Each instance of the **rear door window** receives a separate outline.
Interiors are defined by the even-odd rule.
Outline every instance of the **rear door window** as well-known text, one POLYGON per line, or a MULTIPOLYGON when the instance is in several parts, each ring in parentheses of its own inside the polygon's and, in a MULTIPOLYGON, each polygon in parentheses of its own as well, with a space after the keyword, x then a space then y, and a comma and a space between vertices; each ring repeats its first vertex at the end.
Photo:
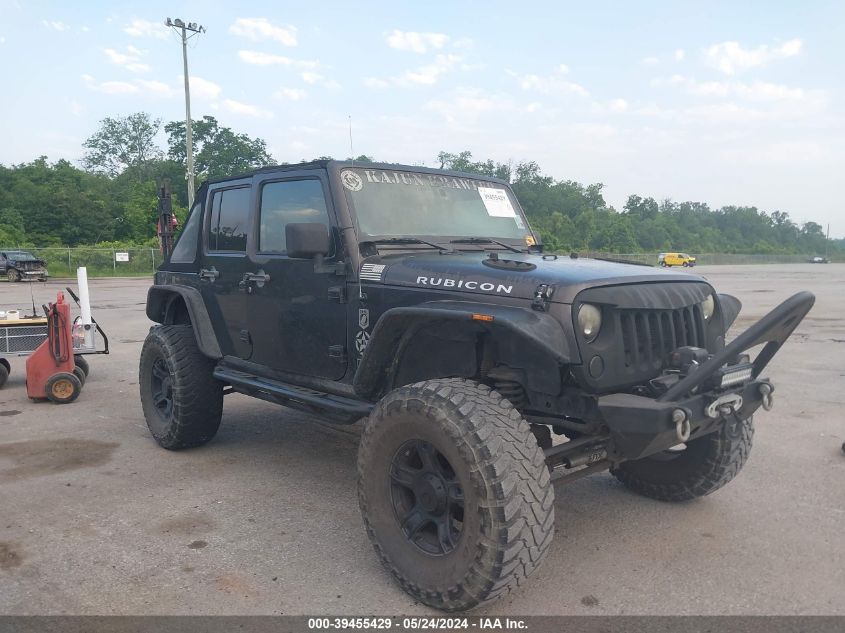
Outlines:
POLYGON ((218 190, 213 193, 208 231, 208 250, 219 252, 246 252, 247 238, 249 230, 249 213, 250 187, 241 188, 218 190))

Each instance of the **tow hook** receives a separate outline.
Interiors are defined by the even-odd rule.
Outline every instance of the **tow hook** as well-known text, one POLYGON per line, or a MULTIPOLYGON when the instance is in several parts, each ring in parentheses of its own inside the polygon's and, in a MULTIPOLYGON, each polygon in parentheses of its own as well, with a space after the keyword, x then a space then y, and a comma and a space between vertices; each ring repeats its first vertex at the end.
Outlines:
POLYGON ((691 426, 689 417, 683 409, 675 409, 672 415, 672 419, 675 424, 676 434, 677 439, 682 443, 686 442, 689 438, 691 434, 691 426))
POLYGON ((722 396, 716 399, 705 408, 705 413, 709 418, 714 419, 730 414, 733 411, 737 411, 743 406, 743 398, 738 394, 731 393, 722 396))
POLYGON ((761 396, 762 400, 762 406, 764 410, 769 411, 773 408, 773 389, 771 385, 767 383, 761 383, 759 386, 759 392, 761 396))

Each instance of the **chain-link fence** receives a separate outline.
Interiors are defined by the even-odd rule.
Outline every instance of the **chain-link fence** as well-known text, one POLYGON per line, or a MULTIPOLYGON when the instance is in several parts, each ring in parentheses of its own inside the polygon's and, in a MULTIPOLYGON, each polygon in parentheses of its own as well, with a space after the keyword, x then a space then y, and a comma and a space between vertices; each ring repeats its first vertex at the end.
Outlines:
MULTIPOLYGON (((76 248, 10 248, 1 250, 24 250, 46 261, 50 277, 75 277, 77 267, 86 266, 89 276, 136 276, 151 275, 162 262, 162 257, 159 249, 147 247, 142 248, 110 249, 87 247, 76 248)), ((811 256, 786 254, 771 255, 759 254, 695 254, 698 265, 733 265, 754 264, 807 263, 811 256)), ((601 252, 579 252, 580 257, 598 257, 635 262, 652 265, 658 265, 658 253, 633 253, 625 254, 601 252)))
POLYGON ((106 249, 100 248, 78 247, 76 248, 11 248, 2 250, 21 250, 31 253, 36 257, 45 261, 50 277, 75 277, 77 268, 85 265, 89 276, 136 276, 151 275, 162 262, 161 252, 155 247, 106 249))

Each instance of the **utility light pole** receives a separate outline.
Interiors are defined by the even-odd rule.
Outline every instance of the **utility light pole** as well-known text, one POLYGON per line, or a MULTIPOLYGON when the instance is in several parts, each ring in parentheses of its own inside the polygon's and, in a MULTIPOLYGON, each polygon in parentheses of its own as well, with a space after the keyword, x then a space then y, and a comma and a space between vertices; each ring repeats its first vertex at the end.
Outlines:
POLYGON ((207 30, 203 27, 194 22, 187 24, 178 18, 172 21, 168 16, 165 25, 174 29, 181 35, 183 54, 183 65, 186 111, 186 145, 187 171, 186 175, 188 192, 188 204, 189 210, 193 205, 195 191, 194 186, 193 154, 192 141, 192 123, 190 109, 190 93, 187 54, 187 40, 207 30))

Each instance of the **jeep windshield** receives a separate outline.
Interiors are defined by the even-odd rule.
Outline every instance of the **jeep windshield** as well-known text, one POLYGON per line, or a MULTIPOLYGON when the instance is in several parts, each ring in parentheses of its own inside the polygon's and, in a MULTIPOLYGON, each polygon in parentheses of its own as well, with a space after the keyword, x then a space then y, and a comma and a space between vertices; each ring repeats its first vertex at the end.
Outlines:
MULTIPOLYGON (((443 174, 357 167, 342 169, 340 176, 348 202, 355 214, 359 238, 394 236, 423 236, 433 238, 482 238, 495 245, 496 240, 516 241, 523 245, 534 243, 533 236, 515 198, 507 187, 499 183, 443 174)), ((481 239, 459 241, 468 244, 481 243, 481 239)))

